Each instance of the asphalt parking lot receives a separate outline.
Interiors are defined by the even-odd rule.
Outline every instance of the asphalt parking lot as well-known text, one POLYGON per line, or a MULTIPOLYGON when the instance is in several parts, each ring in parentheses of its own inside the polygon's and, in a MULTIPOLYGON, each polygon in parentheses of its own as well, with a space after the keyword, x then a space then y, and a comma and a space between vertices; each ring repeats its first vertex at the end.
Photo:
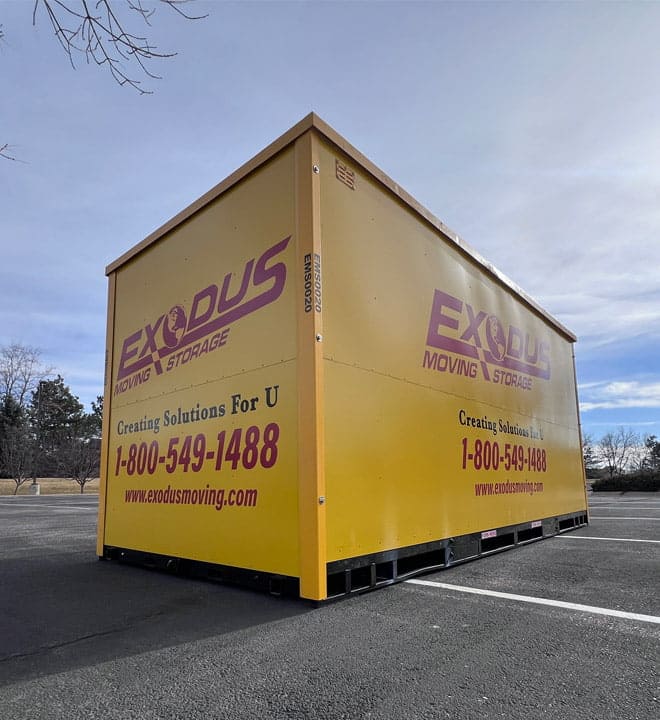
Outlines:
POLYGON ((4 720, 122 718, 168 719, 253 718, 457 718, 530 718, 657 719, 660 715, 660 497, 656 494, 592 495, 590 525, 567 534, 436 573, 404 583, 319 608, 297 601, 97 560, 95 554, 96 496, 0 497, 0 717, 4 720))

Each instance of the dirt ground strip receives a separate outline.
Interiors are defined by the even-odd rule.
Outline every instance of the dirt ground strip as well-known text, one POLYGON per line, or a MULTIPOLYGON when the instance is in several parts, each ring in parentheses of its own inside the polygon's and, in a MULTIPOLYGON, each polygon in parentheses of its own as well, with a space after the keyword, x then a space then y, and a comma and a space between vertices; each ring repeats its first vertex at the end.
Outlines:
POLYGON ((95 550, 97 495, 0 497, 0 715, 4 720, 181 719, 361 718, 378 719, 452 718, 461 720, 562 718, 645 720, 660 717, 658 667, 660 648, 660 500, 659 494, 591 495, 591 524, 578 530, 419 578, 427 584, 407 582, 319 608, 297 601, 97 560, 95 550))
MULTIPOLYGON (((38 478, 39 491, 39 495, 65 494, 80 494, 80 487, 78 483, 72 479, 58 478, 38 478)), ((13 495, 16 489, 16 485, 14 481, 10 479, 0 479, 0 496, 13 495)), ((20 496, 30 496, 35 494, 32 488, 33 482, 29 480, 20 485, 16 494, 20 496)), ((99 479, 95 478, 84 485, 84 494, 98 494, 99 488, 99 479)))

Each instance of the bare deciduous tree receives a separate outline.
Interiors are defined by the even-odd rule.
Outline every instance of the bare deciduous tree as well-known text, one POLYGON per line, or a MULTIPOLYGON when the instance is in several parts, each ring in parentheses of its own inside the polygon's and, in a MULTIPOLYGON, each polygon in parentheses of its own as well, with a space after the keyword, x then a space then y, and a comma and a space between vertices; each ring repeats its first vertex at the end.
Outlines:
POLYGON ((644 469, 654 472, 660 471, 660 442, 655 435, 647 435, 644 439, 645 458, 644 465, 644 469))
POLYGON ((608 433, 602 437, 598 444, 599 454, 600 458, 608 472, 610 479, 616 475, 622 475, 627 468, 632 459, 637 447, 639 446, 639 437, 634 431, 620 427, 617 431, 608 433))
POLYGON ((16 495, 19 488, 33 475, 34 445, 33 440, 25 429, 17 427, 13 427, 5 430, 1 439, 0 456, 4 473, 13 479, 15 483, 14 495, 16 495))
POLYGON ((583 458, 586 477, 591 478, 598 465, 598 460, 596 456, 596 451, 593 438, 590 434, 584 434, 582 438, 582 444, 583 458))
POLYGON ((86 440, 74 439, 61 450, 61 462, 65 475, 78 483, 82 494, 86 483, 99 476, 100 456, 100 440, 86 440))
POLYGON ((11 396, 22 409, 26 407, 30 398, 30 393, 34 392, 41 380, 52 373, 52 369, 42 364, 41 359, 41 352, 38 348, 22 345, 17 343, 5 346, 0 346, 0 398, 11 396))

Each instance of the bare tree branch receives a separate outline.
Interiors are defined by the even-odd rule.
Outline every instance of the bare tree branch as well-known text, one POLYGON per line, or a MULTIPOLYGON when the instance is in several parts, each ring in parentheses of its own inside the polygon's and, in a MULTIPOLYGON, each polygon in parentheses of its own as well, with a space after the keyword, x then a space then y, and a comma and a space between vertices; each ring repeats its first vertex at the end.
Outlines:
POLYGON ((182 7, 188 5, 195 0, 160 0, 165 4, 169 6, 179 14, 185 18, 189 20, 197 20, 206 18, 209 14, 199 15, 201 16, 194 15, 190 15, 183 11, 182 7))
MULTIPOLYGON (((149 61, 174 57, 177 53, 159 51, 147 38, 136 32, 128 29, 129 19, 121 17, 116 7, 122 5, 116 0, 98 0, 92 5, 93 0, 34 0, 32 20, 36 26, 38 7, 43 7, 57 39, 67 56, 72 67, 75 68, 74 55, 84 55, 86 62, 106 67, 114 80, 121 86, 128 85, 142 94, 151 94, 151 90, 143 88, 133 71, 153 79, 162 79, 148 68, 149 61)), ((125 7, 129 12, 130 17, 137 17, 148 26, 157 8, 146 7, 143 0, 125 0, 125 7)), ((198 20, 206 18, 208 14, 194 15, 186 11, 188 5, 196 0, 156 0, 187 20, 198 20)), ((15 157, 9 144, 0 145, 0 158, 17 162, 25 162, 15 157)), ((0 42, 5 38, 3 27, 0 23, 0 42)))
MULTIPOLYGON (((78 0, 81 6, 73 7, 74 0, 35 0, 32 24, 36 24, 37 9, 42 5, 58 40, 68 57, 71 64, 75 68, 74 55, 79 54, 84 55, 87 62, 106 67, 115 81, 121 86, 126 85, 134 88, 141 94, 151 94, 150 90, 144 89, 130 68, 152 79, 161 79, 148 66, 149 61, 173 57, 176 53, 159 51, 147 38, 129 28, 129 19, 121 18, 110 0, 97 0, 93 6, 86 0, 78 0)), ((142 0, 126 0, 126 7, 148 26, 156 8, 146 8, 142 0)), ((158 0, 185 18, 193 21, 207 16, 190 15, 183 9, 189 0, 158 0)))
POLYGON ((0 157, 2 157, 9 160, 15 161, 18 159, 17 158, 9 154, 10 149, 9 145, 5 143, 4 145, 0 146, 0 157))
MULTIPOLYGON (((191 20, 197 20, 207 18, 208 14, 198 16, 194 15, 190 15, 183 11, 182 7, 196 0, 159 0, 164 4, 168 5, 173 10, 186 19, 191 20)), ((146 23, 150 26, 149 19, 155 12, 155 9, 149 10, 143 7, 141 0, 126 0, 126 1, 130 8, 142 15, 146 23)))
POLYGON ((6 143, 4 145, 0 145, 0 158, 24 164, 28 164, 27 161, 21 159, 15 156, 13 152, 13 147, 6 143))

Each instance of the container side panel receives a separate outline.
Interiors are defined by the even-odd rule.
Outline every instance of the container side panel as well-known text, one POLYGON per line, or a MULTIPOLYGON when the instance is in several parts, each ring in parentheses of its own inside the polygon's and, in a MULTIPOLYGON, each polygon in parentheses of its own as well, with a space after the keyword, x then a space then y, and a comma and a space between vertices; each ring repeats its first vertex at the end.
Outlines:
POLYGON ((511 289, 498 283, 386 190, 325 142, 321 156, 321 208, 324 261, 324 322, 325 446, 329 561, 586 509, 571 344, 538 315, 523 305, 511 289))
POLYGON ((298 576, 297 437, 297 340, 294 293, 295 253, 294 152, 287 149, 117 270, 110 420, 108 426, 107 495, 105 545, 287 575, 298 576))

